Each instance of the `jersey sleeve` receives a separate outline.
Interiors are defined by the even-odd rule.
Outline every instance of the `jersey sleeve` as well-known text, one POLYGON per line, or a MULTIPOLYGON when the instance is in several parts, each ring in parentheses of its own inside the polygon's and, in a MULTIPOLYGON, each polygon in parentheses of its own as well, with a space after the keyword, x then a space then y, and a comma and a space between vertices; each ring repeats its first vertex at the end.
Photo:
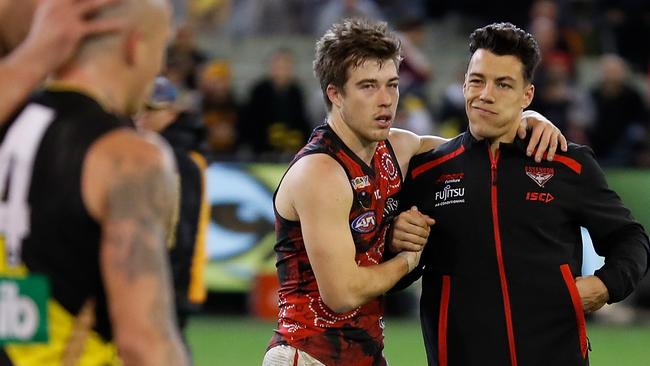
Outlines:
POLYGON ((599 269, 595 273, 607 287, 610 295, 609 303, 621 301, 631 293, 647 271, 650 252, 648 237, 642 225, 634 219, 629 210, 624 205, 617 193, 609 188, 602 170, 596 162, 593 151, 587 147, 580 147, 578 151, 582 167, 578 199, 578 208, 579 224, 588 229, 597 253, 605 258, 605 264, 599 269))

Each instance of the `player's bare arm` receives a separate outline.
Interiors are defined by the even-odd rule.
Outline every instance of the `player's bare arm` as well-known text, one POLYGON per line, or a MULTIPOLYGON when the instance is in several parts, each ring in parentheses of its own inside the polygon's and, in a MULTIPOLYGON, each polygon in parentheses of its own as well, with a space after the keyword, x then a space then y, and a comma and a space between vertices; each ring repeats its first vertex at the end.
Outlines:
POLYGON ((369 266, 358 266, 355 260, 355 248, 349 225, 349 216, 353 198, 352 188, 342 167, 332 158, 323 154, 315 154, 302 158, 291 167, 281 184, 276 199, 276 206, 280 214, 287 219, 300 221, 306 250, 316 278, 321 296, 326 305, 336 312, 349 311, 385 293, 402 277, 416 266, 421 252, 405 252, 394 258, 381 264, 369 266))
POLYGON ((449 140, 436 136, 420 136, 410 131, 396 128, 391 128, 389 136, 389 140, 392 145, 402 173, 405 174, 408 170, 408 166, 411 158, 414 156, 434 149, 448 141, 449 140))
POLYGON ((82 183, 84 200, 89 210, 102 226, 102 237, 100 252, 100 266, 107 293, 108 306, 118 351, 125 365, 185 365, 186 361, 174 319, 171 279, 167 261, 167 238, 172 226, 177 202, 177 191, 173 159, 170 153, 153 142, 147 141, 132 131, 121 130, 111 133, 96 142, 88 153, 84 166, 82 183))

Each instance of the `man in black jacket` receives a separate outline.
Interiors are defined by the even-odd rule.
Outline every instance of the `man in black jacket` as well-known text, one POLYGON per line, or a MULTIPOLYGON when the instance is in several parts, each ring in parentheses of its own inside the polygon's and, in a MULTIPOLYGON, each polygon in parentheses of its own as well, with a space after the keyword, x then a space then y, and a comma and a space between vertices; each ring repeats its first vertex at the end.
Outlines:
POLYGON ((527 142, 516 137, 518 117, 533 99, 534 89, 531 80, 540 58, 537 43, 529 34, 507 22, 476 29, 470 37, 470 60, 464 83, 465 107, 470 122, 468 131, 430 152, 414 157, 411 161, 400 205, 407 208, 416 205, 423 212, 436 220, 418 270, 407 276, 399 286, 405 286, 422 275, 421 320, 429 365, 568 366, 588 365, 588 345, 584 314, 597 310, 605 304, 620 301, 630 294, 647 270, 648 239, 642 226, 633 219, 615 192, 609 188, 590 148, 572 144, 566 153, 556 155, 554 160, 537 163, 525 154, 527 142), (589 229, 597 253, 606 258, 605 265, 592 276, 581 276, 582 252, 580 226, 589 229))

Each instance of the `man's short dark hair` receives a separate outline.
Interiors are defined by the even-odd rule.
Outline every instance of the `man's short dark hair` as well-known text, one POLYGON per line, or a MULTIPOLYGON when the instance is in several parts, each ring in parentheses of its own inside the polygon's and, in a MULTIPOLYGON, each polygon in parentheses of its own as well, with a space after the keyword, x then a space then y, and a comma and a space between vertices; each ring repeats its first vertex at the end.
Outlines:
POLYGON ((526 82, 531 82, 534 76, 535 71, 541 59, 539 47, 536 41, 532 35, 510 23, 493 23, 484 27, 476 29, 470 36, 470 46, 469 44, 470 58, 477 49, 485 49, 499 56, 510 55, 517 57, 523 64, 523 75, 526 82))
POLYGON ((315 58, 313 65, 314 73, 319 82, 329 111, 332 105, 327 95, 327 88, 330 83, 341 91, 348 78, 347 70, 351 67, 356 67, 368 60, 376 60, 380 62, 392 59, 398 69, 401 61, 401 43, 395 34, 388 29, 387 23, 355 18, 351 18, 333 25, 319 40, 316 44, 315 58))

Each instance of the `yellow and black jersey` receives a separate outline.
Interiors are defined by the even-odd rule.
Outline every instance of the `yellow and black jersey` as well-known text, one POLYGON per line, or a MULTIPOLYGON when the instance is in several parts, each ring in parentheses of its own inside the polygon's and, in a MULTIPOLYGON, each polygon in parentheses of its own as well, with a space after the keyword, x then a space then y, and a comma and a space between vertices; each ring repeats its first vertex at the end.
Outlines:
POLYGON ((95 99, 77 92, 52 88, 36 94, 0 132, 0 266, 0 318, 8 320, 9 326, 0 325, 0 365, 108 365, 119 364, 115 348, 111 343, 112 336, 108 316, 105 291, 101 279, 99 261, 100 225, 89 216, 82 199, 81 182, 82 168, 86 154, 91 145, 102 136, 115 129, 130 126, 131 123, 105 111, 95 99))
POLYGON ((205 300, 207 293, 205 286, 203 273, 207 258, 205 243, 207 226, 209 221, 209 206, 205 197, 205 171, 207 167, 207 162, 204 156, 199 152, 204 138, 201 123, 195 119, 193 115, 186 113, 181 113, 175 122, 161 132, 162 137, 169 143, 173 150, 179 178, 179 187, 178 218, 174 232, 172 246, 170 250, 170 262, 172 270, 178 324, 180 329, 184 329, 186 325, 188 316, 198 308, 205 300))

